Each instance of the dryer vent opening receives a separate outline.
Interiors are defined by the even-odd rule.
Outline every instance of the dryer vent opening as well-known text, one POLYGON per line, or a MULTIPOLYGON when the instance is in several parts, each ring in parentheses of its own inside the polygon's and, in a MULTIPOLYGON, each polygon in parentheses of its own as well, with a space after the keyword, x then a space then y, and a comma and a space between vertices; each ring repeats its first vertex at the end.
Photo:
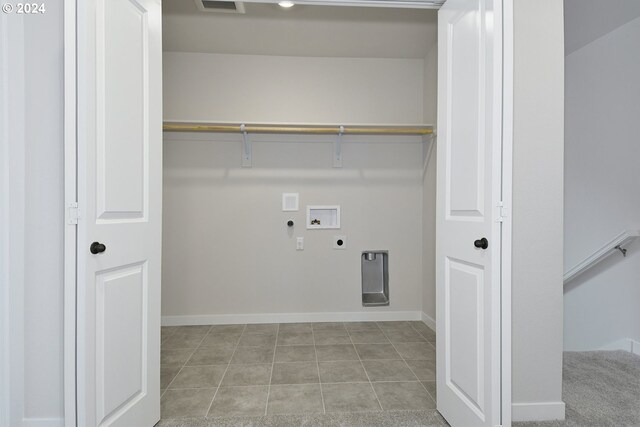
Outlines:
POLYGON ((194 0, 197 7, 200 11, 207 12, 232 13, 236 13, 245 14, 245 9, 244 4, 241 2, 226 1, 216 0, 194 0))

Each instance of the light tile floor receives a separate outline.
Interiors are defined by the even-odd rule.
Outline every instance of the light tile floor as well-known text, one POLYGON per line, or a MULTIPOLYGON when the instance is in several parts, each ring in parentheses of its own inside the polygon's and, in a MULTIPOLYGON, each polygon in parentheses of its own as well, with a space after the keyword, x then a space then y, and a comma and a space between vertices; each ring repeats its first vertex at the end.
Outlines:
POLYGON ((422 410, 435 408, 435 333, 421 322, 402 322, 301 323, 163 327, 161 351, 161 415, 163 419, 190 417, 216 417, 349 412, 373 412, 399 410, 422 410))

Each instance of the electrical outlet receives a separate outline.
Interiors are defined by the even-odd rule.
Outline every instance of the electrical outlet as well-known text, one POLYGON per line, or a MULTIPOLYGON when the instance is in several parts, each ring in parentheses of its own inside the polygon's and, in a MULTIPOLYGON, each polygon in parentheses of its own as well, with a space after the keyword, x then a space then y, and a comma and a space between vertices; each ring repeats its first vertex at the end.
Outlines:
POLYGON ((298 251, 304 250, 304 237, 297 237, 296 242, 296 250, 300 250, 298 251))
POLYGON ((341 250, 346 249, 347 245, 347 241, 346 236, 342 235, 336 235, 338 236, 334 236, 333 243, 333 248, 341 250))

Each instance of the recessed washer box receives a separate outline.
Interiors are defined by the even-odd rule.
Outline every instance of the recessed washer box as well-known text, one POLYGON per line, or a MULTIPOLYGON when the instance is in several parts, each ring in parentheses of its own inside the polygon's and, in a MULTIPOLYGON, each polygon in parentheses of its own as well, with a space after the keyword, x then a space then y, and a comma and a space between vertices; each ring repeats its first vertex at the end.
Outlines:
POLYGON ((340 229, 340 205, 318 205, 316 206, 307 206, 306 229, 340 229))

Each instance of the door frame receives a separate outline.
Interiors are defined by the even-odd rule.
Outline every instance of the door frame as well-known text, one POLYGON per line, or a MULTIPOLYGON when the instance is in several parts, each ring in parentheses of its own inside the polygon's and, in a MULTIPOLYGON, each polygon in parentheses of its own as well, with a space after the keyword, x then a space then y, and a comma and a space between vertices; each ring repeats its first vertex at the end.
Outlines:
MULTIPOLYGON (((82 374, 76 367, 77 354, 84 346, 77 346, 77 300, 76 295, 78 283, 77 272, 77 227, 73 220, 77 214, 80 218, 84 208, 77 205, 78 148, 81 141, 77 141, 77 109, 77 89, 78 85, 76 56, 78 39, 76 16, 77 0, 64 0, 64 185, 65 221, 64 244, 64 401, 65 427, 77 427, 77 383, 82 374)), ((502 73, 502 160, 501 168, 503 212, 501 242, 502 247, 500 267, 501 289, 500 317, 499 332, 501 339, 501 367, 500 371, 501 395, 501 426, 511 426, 512 401, 511 396, 512 384, 511 341, 512 239, 513 97, 514 26, 513 17, 513 0, 502 0, 502 32, 503 50, 502 73)), ((408 8, 421 9, 435 9, 433 2, 428 0, 409 1, 379 0, 303 0, 295 2, 302 4, 342 6, 408 8)), ((255 3, 277 3, 278 0, 244 0, 255 3)))
POLYGON ((502 0, 502 136, 502 168, 501 172, 502 182, 503 217, 501 243, 502 247, 500 272, 501 282, 500 334, 501 338, 501 417, 503 426, 511 426, 512 420, 512 276, 512 253, 513 219, 512 215, 513 185, 513 122, 514 100, 513 96, 514 74, 514 0, 502 0))
POLYGON ((77 339, 77 261, 77 217, 79 217, 77 185, 78 166, 77 161, 78 144, 77 137, 77 84, 77 63, 76 59, 77 49, 76 4, 77 0, 64 0, 63 6, 64 32, 64 137, 64 204, 65 208, 64 249, 64 311, 63 315, 64 329, 64 357, 63 361, 64 405, 64 427, 77 427, 77 422, 77 339))

